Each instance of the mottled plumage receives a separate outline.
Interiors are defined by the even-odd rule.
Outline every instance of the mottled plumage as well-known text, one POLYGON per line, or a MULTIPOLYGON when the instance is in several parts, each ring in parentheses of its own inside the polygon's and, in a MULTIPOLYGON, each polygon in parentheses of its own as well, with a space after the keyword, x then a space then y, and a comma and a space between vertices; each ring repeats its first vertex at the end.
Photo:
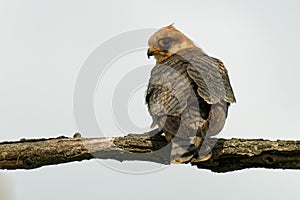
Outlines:
POLYGON ((231 87, 226 69, 221 61, 207 55, 190 40, 171 25, 158 30, 149 40, 148 56, 154 55, 157 61, 157 63, 151 71, 151 77, 149 81, 146 97, 146 102, 154 124, 158 126, 164 133, 168 141, 172 140, 172 147, 171 160, 180 163, 188 161, 194 156, 205 160, 210 157, 204 147, 203 156, 199 148, 204 138, 208 138, 219 133, 224 125, 229 105, 235 102, 235 98, 231 87))

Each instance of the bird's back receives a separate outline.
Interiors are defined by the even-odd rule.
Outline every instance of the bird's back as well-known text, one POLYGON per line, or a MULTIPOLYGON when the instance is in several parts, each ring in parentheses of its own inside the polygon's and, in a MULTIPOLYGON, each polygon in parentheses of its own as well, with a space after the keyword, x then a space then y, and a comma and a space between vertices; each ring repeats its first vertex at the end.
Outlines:
POLYGON ((146 103, 148 104, 148 108, 155 124, 157 124, 160 129, 170 134, 185 138, 188 136, 194 136, 200 133, 203 126, 208 116, 210 105, 205 102, 203 98, 201 98, 197 92, 198 87, 195 83, 189 76, 187 72, 187 68, 190 64, 189 61, 178 55, 172 55, 171 57, 156 65, 152 70, 146 96, 146 103))

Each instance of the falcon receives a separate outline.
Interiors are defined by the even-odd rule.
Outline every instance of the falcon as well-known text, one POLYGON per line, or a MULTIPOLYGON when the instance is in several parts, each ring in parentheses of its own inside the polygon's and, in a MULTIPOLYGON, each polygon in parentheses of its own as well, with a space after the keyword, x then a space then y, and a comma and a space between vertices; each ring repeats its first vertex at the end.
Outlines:
POLYGON ((148 58, 153 55, 156 60, 156 64, 152 70, 146 93, 146 101, 148 109, 153 121, 152 126, 158 126, 159 130, 164 133, 166 140, 172 144, 170 159, 172 163, 185 163, 193 159, 200 161, 208 160, 212 155, 211 150, 215 141, 213 137, 219 133, 224 126, 230 104, 236 102, 235 97, 229 79, 228 73, 222 62, 218 59, 207 55, 202 49, 198 47, 186 36, 178 30, 172 24, 160 29, 151 36, 148 41, 149 47, 147 53, 148 58))

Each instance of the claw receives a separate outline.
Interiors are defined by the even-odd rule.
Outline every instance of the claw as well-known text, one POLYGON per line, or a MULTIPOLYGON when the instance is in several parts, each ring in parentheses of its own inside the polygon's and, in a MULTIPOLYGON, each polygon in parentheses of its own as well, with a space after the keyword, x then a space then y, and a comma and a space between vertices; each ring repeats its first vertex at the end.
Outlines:
POLYGON ((191 156, 187 156, 181 157, 171 161, 172 164, 182 164, 187 163, 192 160, 193 156, 194 155, 189 155, 191 156))
POLYGON ((191 162, 203 162, 208 160, 212 157, 212 153, 210 153, 204 156, 201 156, 197 158, 193 158, 192 157, 191 162))

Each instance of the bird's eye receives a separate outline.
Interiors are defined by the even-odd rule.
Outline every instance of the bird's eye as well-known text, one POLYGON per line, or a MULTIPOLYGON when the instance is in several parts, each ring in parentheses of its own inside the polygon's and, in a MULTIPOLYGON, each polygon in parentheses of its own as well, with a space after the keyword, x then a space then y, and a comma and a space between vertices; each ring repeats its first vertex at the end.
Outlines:
POLYGON ((168 49, 170 46, 172 42, 172 39, 168 37, 164 38, 163 38, 158 41, 158 46, 163 50, 168 50, 168 49))

